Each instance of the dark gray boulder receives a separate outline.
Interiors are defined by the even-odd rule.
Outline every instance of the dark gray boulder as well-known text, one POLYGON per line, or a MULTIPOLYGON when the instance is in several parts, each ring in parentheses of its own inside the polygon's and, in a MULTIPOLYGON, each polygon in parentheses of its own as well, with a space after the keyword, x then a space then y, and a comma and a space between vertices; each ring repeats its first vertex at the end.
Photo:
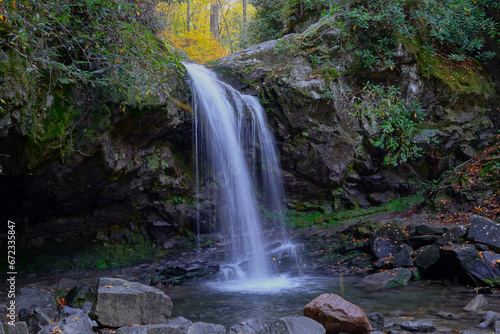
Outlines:
POLYGON ((410 246, 406 245, 404 245, 402 249, 394 256, 394 260, 393 263, 394 267, 411 267, 414 265, 413 262, 411 255, 413 251, 413 250, 410 246))
POLYGON ((494 328, 496 322, 499 321, 500 321, 500 316, 498 313, 491 311, 489 311, 483 316, 482 321, 478 326, 480 328, 494 328))
POLYGON ((314 320, 307 317, 284 317, 273 323, 268 326, 266 334, 325 334, 326 334, 326 330, 321 324, 314 320))
POLYGON ((28 309, 32 307, 32 305, 36 305, 46 313, 50 317, 54 316, 57 312, 57 302, 53 295, 50 293, 37 287, 32 286, 30 287, 25 287, 21 288, 15 299, 16 303, 16 308, 18 312, 24 309, 28 309))
POLYGON ((360 286, 369 290, 379 290, 385 288, 396 287, 401 286, 405 286, 412 277, 412 273, 409 269, 405 268, 397 268, 394 269, 377 273, 364 277, 359 284, 360 286))
POLYGON ((232 334, 264 334, 268 326, 266 323, 259 319, 253 319, 251 320, 245 321, 237 325, 231 327, 229 333, 232 334))
POLYGON ((0 334, 29 334, 28 328, 25 322, 15 322, 13 325, 0 323, 0 334))
POLYGON ((478 243, 484 244, 488 246, 498 252, 500 252, 500 224, 496 222, 480 216, 474 215, 470 215, 470 226, 468 236, 468 238, 473 240, 478 243))
POLYGON ((148 325, 126 326, 122 327, 117 330, 116 334, 186 334, 188 330, 193 324, 191 321, 183 317, 176 317, 168 320, 168 322, 164 324, 148 325))
POLYGON ((80 309, 77 309, 65 306, 60 312, 61 318, 59 322, 51 325, 52 332, 59 329, 65 334, 94 334, 93 327, 97 327, 97 323, 89 318, 89 316, 80 309))
POLYGON ((421 247, 434 244, 435 242, 441 238, 441 236, 437 235, 420 235, 416 236, 412 236, 409 238, 408 245, 415 249, 421 248, 421 247))
POLYGON ((224 326, 219 324, 215 324, 202 322, 197 322, 190 326, 186 333, 189 334, 226 334, 226 330, 224 326))
POLYGON ((375 312, 371 312, 373 313, 366 313, 366 317, 367 317, 372 326, 372 334, 373 332, 374 331, 382 331, 384 328, 385 323, 384 318, 384 317, 381 313, 375 312))
POLYGON ((115 278, 100 278, 98 286, 97 299, 91 312, 91 316, 103 327, 120 327, 132 324, 137 324, 141 325, 150 324, 159 324, 166 323, 170 317, 173 304, 170 298, 159 289, 141 284, 115 278))
POLYGON ((404 227, 401 223, 397 221, 393 221, 385 224, 378 228, 375 234, 375 239, 373 240, 372 249, 376 257, 380 259, 386 257, 392 257, 402 249, 407 239, 407 235, 404 227))
POLYGON ((436 326, 432 321, 428 320, 418 320, 416 321, 406 321, 402 322, 400 326, 404 329, 413 332, 432 332, 436 330, 436 326))
POLYGON ((500 263, 500 254, 495 253, 491 252, 485 252, 484 251, 483 256, 485 259, 486 260, 494 266, 495 266, 500 263))
POLYGON ((385 257, 378 260, 373 263, 373 267, 376 269, 391 269, 395 267, 394 264, 394 259, 389 257, 385 257))
POLYGON ((36 304, 29 308, 24 308, 19 311, 18 316, 20 321, 25 322, 27 326, 30 333, 37 333, 43 329, 47 328, 51 325, 51 320, 49 316, 36 304))
POLYGON ((127 326, 118 328, 115 334, 185 334, 186 331, 179 329, 171 327, 166 324, 159 324, 155 325, 149 325, 127 326))
POLYGON ((419 225, 415 226, 415 234, 418 235, 441 235, 445 233, 446 231, 446 229, 441 227, 432 227, 428 225, 422 224, 423 225, 419 225))
POLYGON ((466 284, 474 284, 480 286, 488 285, 492 287, 500 285, 500 269, 495 268, 486 260, 481 257, 479 253, 473 245, 467 244, 457 245, 459 244, 454 244, 442 247, 440 250, 441 260, 443 268, 443 274, 450 280, 457 278, 462 282, 466 284))
POLYGON ((459 238, 461 238, 467 234, 467 228, 462 225, 458 225, 460 226, 455 226, 450 229, 439 238, 436 242, 436 244, 441 245, 443 245, 455 243, 461 239, 459 238))
POLYGON ((420 271, 424 275, 433 275, 436 273, 436 269, 440 264, 440 252, 438 247, 433 245, 427 245, 416 251, 416 256, 414 261, 416 266, 420 271))

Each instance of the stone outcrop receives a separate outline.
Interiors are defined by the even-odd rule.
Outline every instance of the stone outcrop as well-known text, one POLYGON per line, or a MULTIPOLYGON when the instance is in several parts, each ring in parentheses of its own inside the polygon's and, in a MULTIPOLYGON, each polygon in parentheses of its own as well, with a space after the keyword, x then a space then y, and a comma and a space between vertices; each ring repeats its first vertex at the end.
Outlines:
POLYGON ((349 302, 335 294, 322 294, 304 307, 304 315, 322 324, 328 334, 343 332, 355 334, 367 334, 371 332, 372 327, 364 312, 360 307, 349 302))
POLYGON ((432 130, 416 139, 424 154, 424 158, 411 162, 413 169, 423 176, 432 178, 457 161, 464 161, 473 154, 473 148, 486 143, 485 138, 492 135, 496 111, 487 105, 494 100, 494 94, 487 79, 481 79, 474 88, 467 82, 452 85, 442 77, 437 76, 425 77, 420 69, 425 68, 418 53, 419 48, 410 42, 398 47, 393 71, 383 66, 375 66, 371 69, 360 66, 356 51, 342 47, 342 33, 336 26, 332 18, 324 18, 300 34, 290 34, 278 40, 268 41, 233 54, 216 61, 212 66, 223 78, 246 93, 258 95, 268 111, 269 118, 277 133, 285 177, 286 187, 291 195, 290 204, 300 208, 300 203, 305 200, 320 204, 331 205, 334 210, 350 207, 364 207, 385 203, 418 190, 418 185, 408 181, 409 171, 404 168, 392 169, 382 164, 384 152, 373 146, 373 137, 378 128, 367 120, 355 117, 351 96, 362 89, 366 81, 381 82, 399 87, 403 98, 420 103, 427 113, 426 125, 432 130), (427 142, 427 134, 441 143, 427 142))
POLYGON ((360 286, 369 290, 379 290, 385 288, 405 286, 412 277, 412 273, 409 269, 405 268, 398 268, 390 270, 381 272, 369 275, 364 277, 360 283, 360 286))
POLYGON ((91 312, 92 317, 102 326, 109 327, 120 327, 132 324, 137 324, 142 325, 167 323, 170 317, 173 305, 171 299, 160 290, 152 287, 116 278, 100 278, 98 287, 96 302, 91 312))

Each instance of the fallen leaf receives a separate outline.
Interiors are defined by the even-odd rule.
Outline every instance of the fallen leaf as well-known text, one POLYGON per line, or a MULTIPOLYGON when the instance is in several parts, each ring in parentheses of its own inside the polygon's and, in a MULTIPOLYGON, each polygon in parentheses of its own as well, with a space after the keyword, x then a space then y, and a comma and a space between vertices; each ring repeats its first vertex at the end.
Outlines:
POLYGON ((106 288, 112 288, 112 285, 105 285, 106 288))
POLYGON ((77 321, 79 318, 77 317, 75 318, 73 318, 72 321, 73 322, 77 321))

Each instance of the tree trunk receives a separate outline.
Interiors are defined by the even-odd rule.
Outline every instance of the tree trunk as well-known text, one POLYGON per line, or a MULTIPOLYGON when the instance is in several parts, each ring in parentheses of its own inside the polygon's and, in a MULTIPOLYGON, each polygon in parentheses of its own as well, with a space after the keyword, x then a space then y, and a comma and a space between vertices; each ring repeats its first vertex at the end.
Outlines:
POLYGON ((191 16, 190 7, 190 0, 187 0, 187 13, 186 24, 186 28, 187 32, 190 32, 190 14, 191 16))
POLYGON ((210 30, 212 35, 214 39, 218 41, 220 32, 219 28, 220 22, 220 15, 219 11, 220 9, 218 4, 217 1, 212 1, 211 7, 210 18, 210 30))
POLYGON ((244 49, 247 45, 247 0, 242 0, 242 9, 243 23, 242 42, 242 46, 244 49))

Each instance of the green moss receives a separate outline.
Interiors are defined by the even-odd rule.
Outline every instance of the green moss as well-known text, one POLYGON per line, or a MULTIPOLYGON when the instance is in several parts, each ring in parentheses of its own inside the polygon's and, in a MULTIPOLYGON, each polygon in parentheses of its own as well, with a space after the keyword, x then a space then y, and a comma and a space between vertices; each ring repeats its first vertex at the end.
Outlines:
MULTIPOLYGON (((380 213, 384 213, 405 210, 418 203, 422 202, 424 199, 422 193, 414 196, 402 198, 393 202, 376 207, 372 207, 364 209, 360 208, 330 213, 322 213, 318 211, 313 211, 303 212, 292 210, 288 212, 286 217, 289 225, 301 229, 308 228, 314 226, 332 226, 339 225, 347 221, 355 219, 359 219, 380 213)), ((299 204, 298 208, 305 208, 305 206, 300 206, 299 204)))
POLYGON ((487 74, 479 63, 476 60, 471 63, 452 61, 448 60, 437 54, 432 55, 424 49, 418 39, 407 39, 403 41, 405 49, 415 57, 419 69, 423 76, 427 78, 434 77, 446 84, 452 91, 470 94, 486 95, 490 97, 494 96, 495 92, 494 88, 491 84, 487 74))
POLYGON ((157 249, 156 245, 147 239, 145 229, 138 224, 134 224, 129 230, 119 226, 113 226, 107 229, 105 234, 109 235, 109 241, 95 242, 94 238, 87 240, 82 238, 70 239, 45 245, 42 249, 23 249, 22 253, 18 255, 19 268, 21 268, 29 274, 39 274, 49 272, 59 271, 64 272, 71 271, 116 268, 135 264, 147 260, 153 259, 157 254, 157 249), (34 253, 39 255, 33 257, 34 253))

